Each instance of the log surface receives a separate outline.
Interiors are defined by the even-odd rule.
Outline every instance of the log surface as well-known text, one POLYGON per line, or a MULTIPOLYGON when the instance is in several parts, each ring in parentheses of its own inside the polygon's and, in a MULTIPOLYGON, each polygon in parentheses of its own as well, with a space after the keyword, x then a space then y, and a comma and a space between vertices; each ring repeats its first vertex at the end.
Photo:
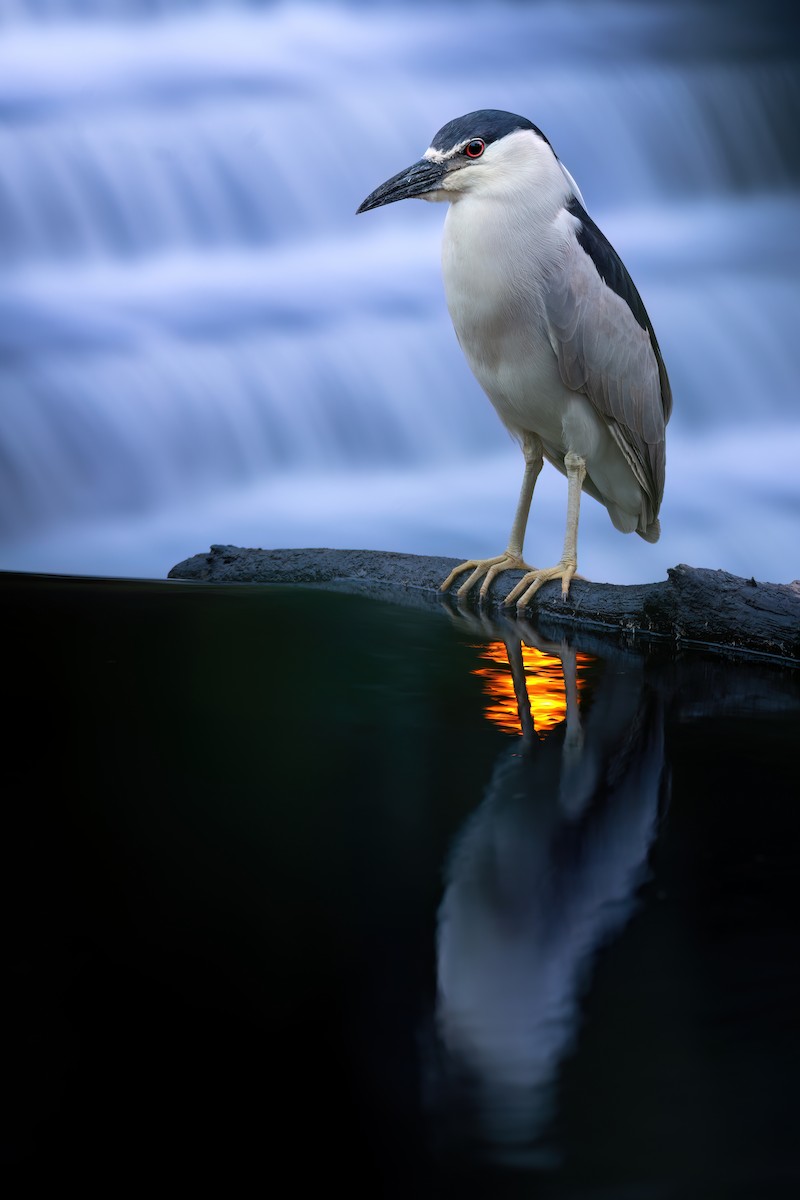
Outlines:
MULTIPOLYGON (((544 585, 524 614, 531 618, 538 616, 577 627, 602 628, 650 638, 669 639, 679 645, 701 644, 753 656, 766 656, 793 663, 800 662, 800 582, 777 584, 746 580, 723 571, 681 565, 670 569, 666 580, 651 584, 617 585, 573 579, 568 600, 562 600, 558 581, 544 585)), ((459 560, 379 551, 320 549, 250 549, 215 544, 208 553, 196 555, 171 568, 170 579, 219 583, 260 583, 321 586, 332 589, 365 593, 401 603, 436 604, 447 602, 438 587, 459 560)), ((484 608, 490 612, 513 614, 502 602, 522 572, 506 571, 493 585, 484 608)))

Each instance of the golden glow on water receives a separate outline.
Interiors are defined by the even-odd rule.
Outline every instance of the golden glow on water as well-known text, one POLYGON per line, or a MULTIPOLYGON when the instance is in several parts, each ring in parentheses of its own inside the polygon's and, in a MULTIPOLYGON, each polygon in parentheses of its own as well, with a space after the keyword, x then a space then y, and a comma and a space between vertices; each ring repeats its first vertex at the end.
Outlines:
MULTIPOLYGON (((523 644, 521 648, 527 694, 535 729, 543 737, 566 717, 566 696, 562 664, 559 658, 523 644)), ((522 733, 517 700, 506 645, 501 641, 474 646, 487 665, 475 669, 472 673, 482 678, 487 699, 486 718, 503 731, 514 734, 522 733)), ((591 655, 576 653, 578 699, 587 683, 587 670, 596 660, 591 655)))

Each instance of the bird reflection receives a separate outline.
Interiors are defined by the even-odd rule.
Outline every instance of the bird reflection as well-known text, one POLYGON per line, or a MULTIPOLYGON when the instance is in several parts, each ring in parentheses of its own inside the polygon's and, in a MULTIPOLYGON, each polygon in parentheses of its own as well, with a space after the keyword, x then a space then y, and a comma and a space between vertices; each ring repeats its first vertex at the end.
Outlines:
POLYGON ((566 641, 545 642, 527 622, 462 616, 464 627, 505 642, 519 708, 521 734, 497 762, 483 801, 458 835, 446 867, 446 885, 437 920, 437 1060, 434 1102, 448 1139, 466 1140, 488 1158, 512 1164, 550 1164, 556 1151, 549 1140, 559 1069, 577 1034, 581 991, 594 951, 622 926, 632 911, 637 886, 643 879, 665 789, 663 716, 659 696, 648 684, 644 660, 632 655, 604 653, 603 666, 585 714, 579 707, 576 652, 566 641), (566 694, 565 719, 542 741, 536 734, 528 697, 522 653, 523 643, 561 660, 566 694))

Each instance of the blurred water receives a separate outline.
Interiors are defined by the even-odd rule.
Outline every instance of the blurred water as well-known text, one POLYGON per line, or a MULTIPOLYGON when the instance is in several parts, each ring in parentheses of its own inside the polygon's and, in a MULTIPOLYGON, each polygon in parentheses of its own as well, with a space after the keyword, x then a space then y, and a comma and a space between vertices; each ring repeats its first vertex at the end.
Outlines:
MULTIPOLYGON (((587 499, 582 517, 581 570, 592 578, 654 579, 679 560, 779 580, 800 575, 794 544, 800 510, 800 423, 793 349, 797 318, 800 75, 793 43, 769 6, 730 6, 721 30, 714 4, 618 3, 307 5, 28 2, 0 2, 0 565, 19 569, 153 576, 212 542, 349 545, 458 555, 495 553, 506 543, 522 461, 462 360, 447 317, 438 270, 441 207, 406 204, 355 219, 355 206, 377 183, 417 158, 441 123, 472 108, 495 106, 525 113, 543 128, 580 184, 591 211, 626 260, 654 321, 675 389, 662 538, 655 548, 615 533, 603 509, 587 499)), ((548 469, 538 486, 526 549, 534 562, 557 555, 563 531, 565 483, 548 469)))

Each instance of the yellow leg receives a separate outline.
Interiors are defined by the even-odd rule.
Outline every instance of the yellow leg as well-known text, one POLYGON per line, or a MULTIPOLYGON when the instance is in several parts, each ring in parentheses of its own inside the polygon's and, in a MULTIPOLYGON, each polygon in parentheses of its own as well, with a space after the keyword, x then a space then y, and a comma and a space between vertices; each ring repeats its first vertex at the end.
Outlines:
POLYGON ((519 569, 529 572, 533 569, 522 558, 524 538, 535 484, 543 465, 543 453, 541 440, 535 434, 526 434, 522 446, 525 459, 525 467, 521 489, 507 549, 501 554, 492 558, 480 560, 469 560, 461 564, 452 571, 441 585, 442 592, 448 590, 459 575, 466 571, 472 572, 465 582, 458 588, 457 596, 465 596, 481 577, 483 581, 479 594, 484 599, 493 581, 500 572, 509 569, 519 569))
POLYGON ((561 561, 553 568, 538 570, 531 570, 519 581, 506 598, 505 605, 516 603, 518 609, 524 609, 544 583, 559 577, 562 581, 562 598, 568 597, 570 583, 577 570, 577 540, 582 484, 586 474, 585 460, 580 456, 570 452, 564 458, 568 484, 568 499, 566 531, 561 561))

